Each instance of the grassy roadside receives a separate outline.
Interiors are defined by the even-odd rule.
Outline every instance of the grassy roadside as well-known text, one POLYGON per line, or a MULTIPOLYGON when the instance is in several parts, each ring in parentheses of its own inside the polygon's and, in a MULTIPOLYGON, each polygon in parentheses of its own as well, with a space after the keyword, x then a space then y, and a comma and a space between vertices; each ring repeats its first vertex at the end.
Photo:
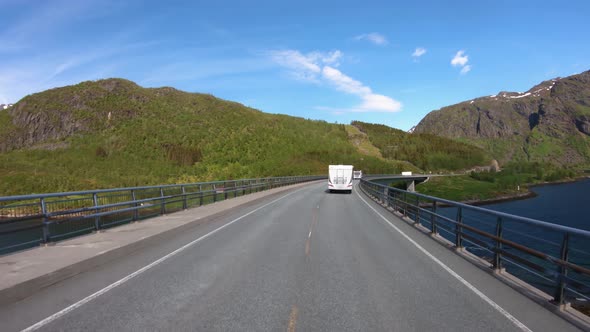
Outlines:
POLYGON ((569 181, 574 180, 580 176, 576 171, 542 163, 521 163, 510 163, 501 172, 485 172, 445 177, 433 177, 429 181, 417 185, 416 190, 420 193, 456 201, 473 202, 521 197, 530 194, 529 186, 536 184, 569 181))
POLYGON ((428 195, 455 201, 474 201, 495 199, 507 196, 516 196, 528 193, 528 186, 524 186, 509 188, 500 188, 499 184, 474 179, 468 175, 458 175, 456 176, 435 177, 430 178, 428 182, 419 184, 416 188, 417 192, 428 195))

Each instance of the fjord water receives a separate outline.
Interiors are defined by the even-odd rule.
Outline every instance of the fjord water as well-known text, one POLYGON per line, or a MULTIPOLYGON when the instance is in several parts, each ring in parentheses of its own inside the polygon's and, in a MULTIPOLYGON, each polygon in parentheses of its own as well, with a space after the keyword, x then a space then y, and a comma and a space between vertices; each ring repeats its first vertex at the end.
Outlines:
POLYGON ((530 189, 538 196, 527 199, 499 203, 484 206, 485 208, 549 222, 562 225, 590 231, 590 218, 587 211, 590 207, 590 177, 583 180, 571 183, 537 186, 530 189))
MULTIPOLYGON (((527 199, 504 202, 482 206, 484 208, 579 229, 590 231, 590 219, 587 213, 590 202, 590 178, 575 182, 537 186, 530 188, 537 196, 527 199)), ((504 238, 559 258, 564 233, 532 225, 515 222, 504 222, 504 238)), ((537 272, 513 261, 505 259, 503 265, 509 272, 552 295, 555 290, 555 282, 551 274, 557 267, 547 262, 511 249, 504 248, 522 257, 526 257, 537 265, 546 268, 545 272, 537 272)), ((574 234, 569 240, 569 261, 578 265, 586 267, 590 266, 590 244, 589 239, 574 234)), ((480 214, 476 214, 465 211, 463 215, 465 223, 475 226, 491 234, 495 233, 496 222, 495 218, 488 218, 480 214)), ((467 250, 485 259, 492 260, 491 252, 482 249, 465 242, 467 250)), ((569 272, 569 278, 590 286, 590 277, 569 272)), ((438 212, 453 220, 457 213, 457 208, 445 208, 438 212)), ((590 296, 587 292, 580 293, 569 290, 565 294, 571 299, 590 296)), ((454 242, 454 235, 440 233, 449 240, 454 242)))

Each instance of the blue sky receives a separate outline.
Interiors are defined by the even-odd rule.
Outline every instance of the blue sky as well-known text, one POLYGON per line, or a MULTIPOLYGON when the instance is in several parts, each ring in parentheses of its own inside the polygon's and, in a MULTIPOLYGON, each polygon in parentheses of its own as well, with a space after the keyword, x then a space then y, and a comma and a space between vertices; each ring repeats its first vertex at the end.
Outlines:
POLYGON ((59 86, 108 77, 122 77, 147 87, 170 86, 186 91, 208 93, 271 113, 278 113, 342 123, 358 120, 384 124, 407 131, 429 112, 444 106, 501 91, 524 91, 543 80, 590 70, 590 1, 350 1, 120 1, 100 0, 66 1, 0 0, 0 103, 15 102, 28 94, 59 86))

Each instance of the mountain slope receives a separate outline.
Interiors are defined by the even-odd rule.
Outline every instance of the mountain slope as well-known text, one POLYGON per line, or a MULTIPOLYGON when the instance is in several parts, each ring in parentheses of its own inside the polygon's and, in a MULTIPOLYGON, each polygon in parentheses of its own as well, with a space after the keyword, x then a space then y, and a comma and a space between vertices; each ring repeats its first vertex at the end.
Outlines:
POLYGON ((429 113, 416 127, 413 133, 427 133, 460 140, 474 144, 487 150, 497 159, 504 163, 511 160, 538 161, 569 165, 590 165, 590 70, 577 75, 543 82, 524 93, 502 92, 492 96, 479 98, 443 108, 429 113))
MULTIPOLYGON (((365 130, 370 124, 346 126, 282 115, 264 113, 237 103, 219 99, 210 95, 184 92, 169 88, 143 88, 130 81, 119 79, 106 79, 53 89, 25 97, 11 108, 0 110, 0 195, 4 195, 185 182, 254 177, 315 174, 325 174, 329 164, 351 164, 367 173, 397 173, 403 170, 417 170, 412 164, 425 166, 422 156, 404 154, 401 162, 397 155, 387 154, 387 147, 374 143, 401 139, 400 144, 407 144, 404 137, 389 134, 395 129, 383 126, 383 130, 365 130)), ((453 158, 463 158, 461 154, 448 151, 453 158)), ((475 164, 472 159, 456 167, 475 164)), ((452 140, 446 140, 446 145, 454 146, 452 140)))
POLYGON ((383 157, 392 160, 401 160, 410 163, 424 171, 453 170, 470 168, 474 166, 482 166, 490 164, 491 158, 481 149, 468 144, 437 136, 428 134, 412 134, 383 125, 366 123, 358 121, 355 121, 351 124, 367 135, 370 141, 374 146, 378 147, 383 157))
POLYGON ((373 145, 369 139, 367 134, 363 132, 357 127, 353 125, 346 125, 346 129, 348 136, 349 140, 359 151, 361 153, 365 155, 372 156, 383 159, 380 149, 373 145))
POLYGON ((14 106, 0 112, 0 195, 72 190, 237 178, 290 175, 325 174, 329 163, 350 163, 370 173, 399 172, 395 163, 360 154, 349 141, 344 126, 282 115, 268 114, 208 95, 182 92, 171 88, 144 89, 129 81, 118 79, 108 79, 50 90, 25 97, 14 106))

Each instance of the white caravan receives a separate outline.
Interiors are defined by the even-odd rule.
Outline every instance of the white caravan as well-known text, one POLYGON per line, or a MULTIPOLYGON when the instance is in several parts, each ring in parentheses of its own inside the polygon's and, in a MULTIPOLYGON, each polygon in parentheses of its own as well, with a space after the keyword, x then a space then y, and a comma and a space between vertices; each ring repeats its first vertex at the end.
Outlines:
POLYGON ((348 191, 348 193, 352 193, 353 171, 353 165, 329 165, 329 171, 328 188, 330 192, 335 191, 348 191))

